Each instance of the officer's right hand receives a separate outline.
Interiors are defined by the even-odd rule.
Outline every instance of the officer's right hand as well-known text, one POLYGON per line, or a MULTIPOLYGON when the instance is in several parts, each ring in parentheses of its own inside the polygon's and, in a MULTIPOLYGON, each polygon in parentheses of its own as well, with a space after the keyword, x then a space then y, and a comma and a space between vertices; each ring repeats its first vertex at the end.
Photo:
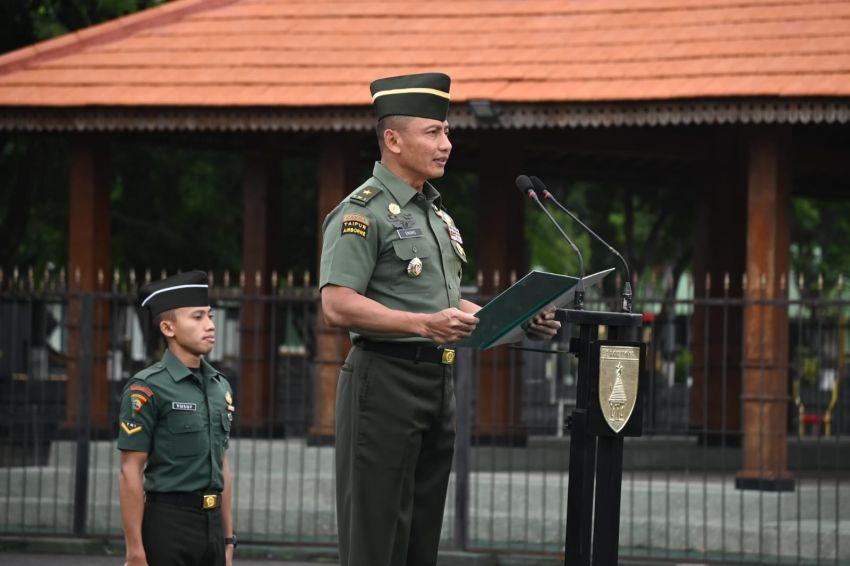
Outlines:
POLYGON ((480 320, 473 315, 462 311, 456 308, 449 308, 427 316, 425 323, 425 328, 424 335, 429 338, 440 344, 450 343, 455 342, 471 334, 480 320))

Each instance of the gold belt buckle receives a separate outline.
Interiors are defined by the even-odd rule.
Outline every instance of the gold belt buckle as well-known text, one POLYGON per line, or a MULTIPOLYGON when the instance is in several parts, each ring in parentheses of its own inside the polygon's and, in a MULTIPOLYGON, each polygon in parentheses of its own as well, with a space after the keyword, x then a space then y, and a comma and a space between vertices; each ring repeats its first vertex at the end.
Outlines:
POLYGON ((217 507, 218 495, 203 495, 203 509, 213 509, 217 507))
POLYGON ((443 349, 441 363, 447 365, 453 365, 455 361, 456 355, 456 351, 453 349, 443 349))

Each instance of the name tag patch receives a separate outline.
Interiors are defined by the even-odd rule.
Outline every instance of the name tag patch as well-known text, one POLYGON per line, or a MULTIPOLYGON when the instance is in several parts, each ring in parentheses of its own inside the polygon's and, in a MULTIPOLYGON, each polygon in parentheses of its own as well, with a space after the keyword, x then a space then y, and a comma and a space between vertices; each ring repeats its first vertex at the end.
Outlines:
POLYGON ((423 234, 422 228, 409 228, 407 229, 398 229, 397 233, 400 239, 404 239, 417 237, 421 237, 423 234))
POLYGON ((197 403, 180 402, 176 402, 172 402, 172 409, 182 411, 197 411, 197 403))
POLYGON ((341 235, 352 234, 365 238, 368 234, 369 220, 366 216, 358 214, 346 214, 343 218, 341 235))

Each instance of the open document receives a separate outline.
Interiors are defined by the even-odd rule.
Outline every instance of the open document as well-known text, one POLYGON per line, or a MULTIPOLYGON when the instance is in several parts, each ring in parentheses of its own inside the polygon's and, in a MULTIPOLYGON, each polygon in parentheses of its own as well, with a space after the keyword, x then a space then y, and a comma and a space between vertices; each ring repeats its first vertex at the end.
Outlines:
MULTIPOLYGON (((480 321, 474 332, 466 338, 456 343, 456 347, 468 347, 482 350, 503 344, 521 341, 524 335, 523 324, 550 304, 558 308, 571 307, 578 278, 538 271, 531 271, 513 285, 495 297, 476 313, 480 321)), ((612 268, 586 276, 583 280, 585 289, 595 284, 615 269, 612 268)))

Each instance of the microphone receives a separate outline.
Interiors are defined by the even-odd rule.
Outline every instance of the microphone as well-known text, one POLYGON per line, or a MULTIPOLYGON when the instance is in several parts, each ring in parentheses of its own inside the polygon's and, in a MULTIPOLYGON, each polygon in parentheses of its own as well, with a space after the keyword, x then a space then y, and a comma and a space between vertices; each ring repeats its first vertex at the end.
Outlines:
POLYGON ((564 231, 554 218, 540 201, 530 178, 526 175, 519 175, 515 182, 518 189, 534 201, 552 223, 567 242, 578 257, 580 276, 576 288, 574 296, 574 308, 577 310, 583 310, 584 304, 584 291, 583 280, 585 276, 585 272, 583 258, 579 249, 564 231))
POLYGON ((537 176, 531 176, 530 179, 535 189, 539 191, 544 195, 544 199, 552 202, 559 208, 568 215, 591 235, 606 247, 610 252, 621 260, 624 266, 626 276, 622 296, 621 312, 628 313, 632 313, 632 305, 633 297, 631 285, 630 271, 626 261, 622 255, 584 223, 572 212, 565 207, 559 202, 555 198, 547 189, 544 183, 537 176))

